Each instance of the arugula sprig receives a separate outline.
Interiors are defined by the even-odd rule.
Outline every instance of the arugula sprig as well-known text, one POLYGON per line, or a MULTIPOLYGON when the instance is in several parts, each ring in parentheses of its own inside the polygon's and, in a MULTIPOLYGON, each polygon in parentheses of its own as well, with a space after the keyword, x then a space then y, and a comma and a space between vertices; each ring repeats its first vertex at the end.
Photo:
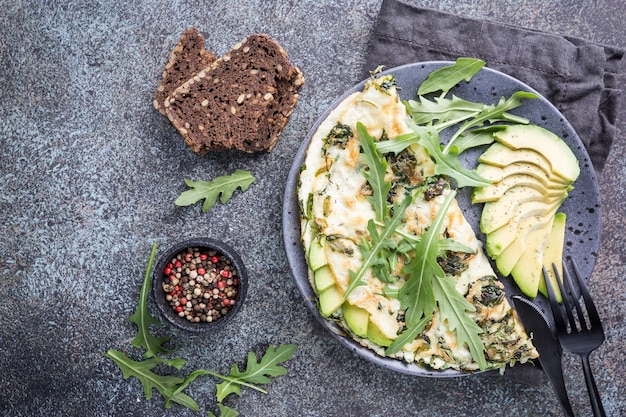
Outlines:
POLYGON ((408 197, 403 200, 401 204, 394 204, 393 211, 394 215, 385 223, 385 227, 379 233, 373 220, 370 219, 368 223, 368 230, 370 234, 371 243, 365 240, 359 244, 363 259, 362 263, 358 271, 349 271, 350 282, 343 296, 344 300, 348 298, 349 294, 357 287, 364 284, 363 279, 366 271, 371 267, 375 266, 388 265, 390 257, 389 249, 393 248, 397 243, 391 239, 397 229, 406 216, 406 210, 412 202, 412 198, 408 197))
POLYGON ((372 188, 372 195, 368 197, 376 213, 376 221, 383 221, 385 225, 380 233, 374 219, 369 220, 367 227, 371 240, 364 239, 359 244, 363 258, 362 263, 358 271, 349 271, 349 284, 343 296, 344 300, 348 298, 349 294, 357 287, 364 284, 363 280, 365 272, 370 268, 384 269, 390 257, 388 253, 390 249, 396 247, 397 243, 392 237, 395 231, 406 216, 406 210, 412 202, 412 198, 406 197, 400 205, 394 204, 392 212, 393 216, 389 218, 390 211, 387 202, 387 196, 391 187, 391 183, 385 179, 387 165, 385 158, 380 156, 376 148, 376 143, 363 124, 359 122, 357 126, 358 136, 363 150, 362 159, 366 166, 361 172, 372 188))
POLYGON ((224 376, 211 372, 208 374, 225 380, 217 386, 217 400, 221 403, 225 397, 232 393, 241 395, 240 386, 246 386, 261 392, 267 394, 267 391, 257 386, 260 384, 268 384, 272 377, 277 377, 287 374, 287 369, 282 364, 293 356, 297 348, 295 344, 279 345, 275 350, 273 346, 269 346, 259 362, 254 352, 249 351, 245 371, 240 371, 236 364, 233 365, 228 376, 224 376))
POLYGON ((110 359, 118 365, 122 372, 124 379, 135 377, 140 381, 143 387, 145 398, 150 401, 153 389, 156 389, 161 394, 165 401, 165 408, 170 409, 173 401, 194 411, 199 411, 199 406, 194 399, 179 390, 180 386, 185 383, 184 379, 179 377, 168 375, 160 375, 152 371, 153 369, 164 362, 159 358, 155 357, 141 361, 134 361, 121 351, 110 349, 103 355, 110 359))
POLYGON ((386 158, 381 158, 378 153, 374 139, 368 132, 364 124, 358 121, 357 126, 358 136, 363 150, 362 159, 366 166, 361 172, 370 185, 373 191, 372 195, 366 197, 375 209, 376 219, 380 221, 386 217, 388 213, 387 196, 391 188, 391 181, 385 181, 385 176, 387 168, 386 158))
POLYGON ((185 183, 190 189, 181 193, 174 203, 178 206, 188 206, 194 204, 203 199, 205 200, 202 207, 202 212, 206 212, 216 204, 218 197, 223 205, 230 199, 238 187, 242 191, 246 191, 255 180, 255 177, 251 175, 249 171, 237 169, 233 174, 221 176, 209 181, 198 180, 194 181, 188 179, 184 179, 185 183))
POLYGON ((156 256, 157 245, 155 241, 152 247, 142 286, 140 292, 138 305, 134 314, 128 317, 128 321, 133 322, 137 327, 138 332, 131 344, 138 349, 143 347, 146 351, 143 356, 146 358, 156 357, 159 353, 168 353, 172 351, 163 346, 170 338, 166 336, 157 337, 153 336, 149 329, 149 325, 161 325, 161 322, 156 318, 151 316, 147 308, 147 300, 150 287, 150 276, 156 256))

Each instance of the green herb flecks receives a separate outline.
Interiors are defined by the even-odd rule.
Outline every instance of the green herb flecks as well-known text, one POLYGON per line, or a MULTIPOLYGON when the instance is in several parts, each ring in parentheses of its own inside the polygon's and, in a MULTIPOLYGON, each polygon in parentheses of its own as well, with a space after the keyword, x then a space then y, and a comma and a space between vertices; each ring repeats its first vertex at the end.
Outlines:
POLYGON ((209 181, 200 180, 196 181, 185 179, 185 183, 192 189, 183 192, 175 201, 175 205, 180 206, 188 206, 194 204, 203 199, 205 200, 202 207, 202 212, 206 212, 216 204, 218 197, 222 204, 226 203, 232 196, 235 190, 238 188, 245 192, 256 179, 247 171, 237 169, 233 174, 221 176, 209 181))
POLYGON ((392 73, 383 79, 382 82, 374 84, 377 89, 382 92, 386 94, 389 94, 389 90, 393 87, 397 87, 397 82, 395 77, 392 73))
POLYGON ((328 151, 328 147, 335 146, 340 149, 344 149, 348 142, 354 135, 352 128, 349 126, 341 123, 337 123, 329 132, 327 136, 322 139, 324 145, 323 152, 325 155, 328 151))
POLYGON ((393 139, 377 143, 376 148, 382 154, 389 152, 397 153, 414 143, 418 143, 424 147, 435 161, 435 174, 440 175, 445 175, 456 180, 458 187, 472 186, 473 187, 483 187, 491 184, 491 181, 485 179, 474 170, 470 170, 464 167, 459 160, 458 155, 454 150, 449 153, 443 153, 441 149, 439 133, 433 126, 419 126, 408 119, 407 123, 415 133, 403 134, 393 139))

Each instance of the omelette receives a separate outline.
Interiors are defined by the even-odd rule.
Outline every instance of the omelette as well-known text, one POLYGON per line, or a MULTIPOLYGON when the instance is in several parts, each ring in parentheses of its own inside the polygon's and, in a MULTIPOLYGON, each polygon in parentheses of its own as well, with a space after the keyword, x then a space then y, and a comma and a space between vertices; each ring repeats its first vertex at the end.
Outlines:
POLYGON ((391 351, 388 347, 401 337, 406 338, 406 307, 398 295, 409 278, 406 271, 411 259, 420 255, 413 250, 399 250, 387 260, 387 269, 372 265, 363 269, 363 249, 374 240, 372 224, 382 227, 372 196, 374 191, 364 155, 364 130, 377 144, 413 132, 410 117, 400 99, 393 74, 369 78, 365 83, 363 90, 349 95, 326 117, 312 137, 298 182, 298 198, 301 211, 301 236, 309 267, 309 280, 318 295, 320 310, 328 319, 336 321, 353 339, 380 355, 437 370, 452 369, 463 372, 491 369, 503 369, 508 365, 527 362, 539 355, 506 298, 504 290, 470 225, 453 197, 450 181, 444 176, 435 174, 435 162, 424 147, 415 142, 396 154, 391 152, 380 155, 385 171, 387 211, 405 209, 394 235, 399 246, 407 242, 398 236, 407 236, 418 242, 437 218, 443 225, 440 238, 453 244, 438 256, 437 261, 447 278, 453 280, 452 291, 458 292, 471 306, 464 312, 476 325, 481 344, 478 355, 458 338, 458 328, 440 314, 441 299, 419 333, 391 351), (353 283, 356 271, 360 271, 359 286, 353 283), (447 211, 440 212, 448 196, 447 211), (407 205, 401 203, 410 196, 411 202, 407 205))

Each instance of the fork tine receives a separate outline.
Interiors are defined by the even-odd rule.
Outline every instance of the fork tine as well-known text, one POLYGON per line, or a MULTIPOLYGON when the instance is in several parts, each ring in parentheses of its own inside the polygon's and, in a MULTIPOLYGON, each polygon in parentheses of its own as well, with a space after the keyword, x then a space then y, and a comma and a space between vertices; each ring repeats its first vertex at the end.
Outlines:
MULTIPOLYGON (((545 282, 549 300, 555 323, 556 329, 563 328, 567 328, 563 317, 563 312, 557 301, 554 289, 550 281, 548 272, 544 266, 543 268, 544 280, 545 282)), ((560 288, 560 277, 557 268, 553 263, 553 268, 556 278, 560 288)), ((560 290, 563 298, 563 291, 561 288, 560 290)))
POLYGON ((567 294, 563 299, 567 298, 566 310, 570 324, 571 333, 579 331, 576 323, 576 319, 574 316, 574 309, 576 312, 581 331, 587 327, 583 312, 579 302, 580 297, 575 289, 568 268, 563 261, 563 286, 565 287, 567 294))
POLYGON ((572 258, 572 263, 575 277, 578 283, 579 288, 586 308, 591 328, 598 327, 603 331, 601 320, 595 305, 587 287, 583 279, 579 269, 575 261, 572 258))

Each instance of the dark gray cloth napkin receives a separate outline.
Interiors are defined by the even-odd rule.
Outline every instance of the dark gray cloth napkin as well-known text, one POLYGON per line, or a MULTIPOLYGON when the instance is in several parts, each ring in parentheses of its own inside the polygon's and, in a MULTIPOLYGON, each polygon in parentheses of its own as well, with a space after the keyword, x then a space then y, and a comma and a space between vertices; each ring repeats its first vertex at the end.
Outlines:
POLYGON ((397 0, 384 0, 369 45, 364 72, 364 78, 380 64, 388 68, 409 63, 438 60, 452 61, 461 56, 483 59, 490 68, 506 73, 531 86, 557 107, 578 133, 590 156, 596 172, 600 173, 604 166, 616 133, 615 125, 619 108, 620 80, 624 55, 624 50, 571 37, 566 37, 487 21, 471 19, 433 10, 415 7, 397 0))

